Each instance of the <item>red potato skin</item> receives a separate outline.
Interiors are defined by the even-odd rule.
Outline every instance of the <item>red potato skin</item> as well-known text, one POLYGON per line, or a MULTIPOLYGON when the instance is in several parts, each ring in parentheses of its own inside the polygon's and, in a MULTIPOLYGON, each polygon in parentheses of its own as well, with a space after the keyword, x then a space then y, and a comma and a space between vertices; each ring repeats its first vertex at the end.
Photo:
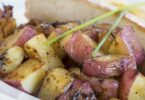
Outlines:
MULTIPOLYGON (((90 26, 86 28, 81 30, 83 33, 84 34, 86 35, 96 42, 98 42, 98 37, 99 33, 103 31, 102 29, 98 28, 94 25, 93 25, 91 26, 90 26)), ((66 31, 67 30, 65 30, 61 28, 58 27, 54 29, 55 32, 59 35, 60 35, 66 31)))
MULTIPOLYGON (((87 59, 88 59, 92 57, 92 51, 93 53, 95 46, 96 48, 96 44, 93 43, 93 39, 92 41, 88 36, 81 33, 82 32, 76 32, 78 33, 74 33, 70 39, 66 44, 64 47, 64 49, 73 60, 82 64, 86 58, 87 59)), ((103 54, 99 53, 98 54, 97 56, 101 56, 103 54)))
POLYGON ((99 34, 101 31, 104 31, 102 30, 99 28, 98 29, 95 25, 91 25, 93 26, 90 26, 86 28, 82 29, 83 34, 87 35, 89 37, 96 42, 98 42, 99 34))
MULTIPOLYGON (((96 100, 95 94, 93 90, 92 87, 89 82, 85 82, 84 84, 81 85, 81 87, 79 88, 79 92, 80 94, 85 95, 85 96, 82 96, 83 99, 86 100, 88 98, 91 100, 93 99, 93 100, 96 100), (86 97, 85 97, 86 96, 86 97)), ((76 99, 80 97, 77 97, 77 93, 75 93, 74 97, 73 97, 74 99, 73 100, 76 98, 76 99)))
POLYGON ((23 48, 24 44, 30 39, 34 37, 36 34, 36 33, 33 29, 29 27, 26 27, 18 31, 13 34, 9 35, 9 36, 1 41, 0 46, 0 52, 2 53, 9 48, 13 46, 19 46, 23 48))
POLYGON ((72 84, 74 89, 77 89, 81 87, 81 85, 85 83, 86 81, 87 83, 87 80, 79 79, 81 78, 76 78, 73 83, 74 84, 72 84))
POLYGON ((16 41, 14 45, 18 46, 23 47, 26 42, 35 36, 36 36, 37 33, 31 28, 30 27, 26 27, 21 30, 20 31, 19 35, 20 34, 21 34, 17 41, 16 41))
POLYGON ((91 98, 93 98, 88 100, 109 100, 111 98, 118 98, 118 96, 119 82, 117 80, 113 79, 109 78, 111 79, 105 79, 95 78, 89 77, 82 75, 84 76, 76 76, 75 79, 69 87, 63 94, 58 97, 58 100, 69 100, 73 98, 73 100, 87 100, 83 98, 83 99, 78 98, 78 95, 85 94, 91 98))
MULTIPOLYGON (((107 23, 103 23, 105 24, 101 24, 93 25, 89 26, 81 30, 83 33, 84 34, 86 35, 96 42, 99 42, 98 39, 99 41, 99 37, 100 33, 109 31, 109 29, 110 29, 112 25, 107 23)), ((64 29, 57 27, 56 29, 55 27, 55 32, 59 33, 57 34, 59 35, 63 33, 64 31, 64 29)), ((113 34, 115 34, 119 32, 120 28, 118 26, 113 32, 113 34)), ((70 27, 68 25, 70 24, 67 25, 66 23, 66 28, 67 26, 70 27)))
POLYGON ((41 24, 36 26, 35 30, 39 33, 43 33, 45 36, 49 36, 54 30, 54 28, 51 24, 47 23, 43 23, 41 24))
POLYGON ((96 95, 99 100, 108 100, 112 98, 118 98, 119 83, 117 80, 113 79, 103 79, 91 78, 89 81, 91 84, 94 90, 97 95, 96 95))
POLYGON ((135 33, 132 27, 128 25, 124 27, 124 28, 119 34, 126 45, 128 49, 131 56, 135 57, 137 65, 138 63, 139 65, 142 61, 143 63, 143 61, 145 58, 144 50, 143 49, 137 39, 135 35, 135 33))
POLYGON ((83 68, 83 72, 88 75, 91 76, 97 77, 102 78, 100 77, 105 78, 110 77, 119 76, 125 71, 129 68, 136 69, 136 64, 133 57, 128 56, 128 57, 123 58, 121 59, 115 60, 111 62, 105 61, 98 61, 97 58, 93 59, 89 59, 84 61, 83 68))
POLYGON ((57 100, 70 100, 72 97, 74 93, 74 90, 79 89, 77 88, 81 88, 80 87, 85 81, 84 80, 76 79, 70 84, 72 85, 68 86, 70 87, 66 89, 68 90, 64 90, 66 91, 58 97, 57 100))
POLYGON ((70 89, 67 90, 69 91, 67 91, 61 95, 58 99, 59 100, 87 100, 85 99, 93 100, 97 100, 95 96, 94 92, 91 85, 88 81, 79 79, 75 79, 71 86, 70 85, 70 89))
POLYGON ((129 92, 134 81, 137 75, 139 74, 137 70, 132 69, 128 69, 123 75, 120 83, 119 96, 120 99, 123 100, 128 100, 128 98, 127 98, 129 94, 129 92))

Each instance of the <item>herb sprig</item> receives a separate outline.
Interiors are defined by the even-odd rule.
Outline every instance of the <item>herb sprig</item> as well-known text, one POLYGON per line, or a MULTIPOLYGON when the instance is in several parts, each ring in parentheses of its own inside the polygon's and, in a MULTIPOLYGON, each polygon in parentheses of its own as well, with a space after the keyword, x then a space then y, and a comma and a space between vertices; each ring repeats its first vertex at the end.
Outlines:
POLYGON ((97 54, 97 53, 100 49, 107 39, 111 34, 113 31, 118 25, 123 17, 128 11, 129 10, 124 10, 126 11, 123 11, 114 23, 110 29, 101 41, 97 46, 92 54, 93 58, 95 58, 97 54))

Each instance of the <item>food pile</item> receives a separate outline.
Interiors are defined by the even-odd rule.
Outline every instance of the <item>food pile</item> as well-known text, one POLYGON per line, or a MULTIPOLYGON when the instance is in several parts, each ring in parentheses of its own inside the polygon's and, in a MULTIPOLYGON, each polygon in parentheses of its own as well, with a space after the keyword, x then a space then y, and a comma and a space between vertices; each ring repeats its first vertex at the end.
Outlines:
POLYGON ((0 21, 1 23, 0 27, 2 36, 0 46, 0 74, 1 80, 10 85, 16 88, 29 94, 40 98, 43 100, 119 100, 141 100, 145 99, 145 77, 137 70, 139 65, 143 63, 145 57, 143 49, 139 43, 135 35, 135 32, 132 26, 128 25, 124 26, 123 28, 117 27, 107 39, 97 54, 95 58, 91 56, 94 50, 110 29, 112 25, 105 23, 99 24, 95 24, 83 29, 70 34, 59 40, 55 42, 51 45, 47 45, 47 42, 59 36, 68 30, 72 29, 80 24, 79 22, 69 22, 61 23, 59 22, 51 23, 32 20, 24 25, 16 26, 15 21, 12 16, 12 7, 6 5, 4 11, 1 11, 1 17, 0 21))

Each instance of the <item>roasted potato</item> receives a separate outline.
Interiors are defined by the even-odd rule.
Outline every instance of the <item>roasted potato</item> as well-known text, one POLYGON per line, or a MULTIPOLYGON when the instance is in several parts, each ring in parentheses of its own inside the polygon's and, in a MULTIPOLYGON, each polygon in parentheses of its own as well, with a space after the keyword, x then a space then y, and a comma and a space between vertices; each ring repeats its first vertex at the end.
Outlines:
POLYGON ((23 47, 26 42, 32 38, 37 35, 36 31, 29 27, 24 27, 26 28, 21 29, 18 36, 19 36, 17 39, 17 40, 14 45, 20 46, 23 47))
POLYGON ((43 100, 55 100, 56 98, 57 97, 62 93, 64 92, 66 86, 70 84, 73 80, 73 79, 69 72, 66 70, 62 68, 55 68, 49 71, 48 72, 48 73, 43 83, 39 93, 38 92, 38 97, 42 99, 43 100))
POLYGON ((99 30, 96 25, 92 25, 90 26, 89 26, 81 30, 83 34, 85 34, 86 35, 94 41, 98 43, 99 36, 100 32, 100 28, 99 30))
POLYGON ((67 88, 66 92, 65 92, 61 95, 60 95, 58 100, 71 100, 72 98, 76 100, 76 99, 79 100, 86 100, 86 98, 89 98, 89 100, 108 100, 112 98, 118 98, 119 82, 115 79, 110 78, 106 79, 97 78, 85 76, 84 75, 80 75, 75 77, 73 82, 72 83, 69 88, 67 88), (88 85, 83 85, 86 84, 88 85), (83 91, 82 89, 83 87, 83 91), (89 94, 90 93, 92 94, 89 94), (84 95, 86 96, 83 96, 84 95))
POLYGON ((1 73, 0 77, 1 75, 4 76, 2 75, 7 74, 15 70, 22 62, 24 58, 24 52, 22 48, 17 46, 12 47, 10 48, 0 55, 0 66, 1 64, 0 70, 0 75, 1 73))
POLYGON ((3 40, 1 42, 0 47, 0 51, 1 53, 13 46, 16 45, 14 46, 19 46, 23 47, 26 42, 30 39, 36 35, 36 32, 32 29, 30 27, 26 27, 22 29, 18 32, 15 32, 15 33, 9 36, 3 40))
MULTIPOLYGON (((53 49, 57 54, 60 58, 64 58, 64 57, 66 54, 62 48, 60 46, 60 42, 57 42, 51 45, 53 48, 53 49)), ((58 34, 54 31, 53 31, 48 38, 48 41, 58 36, 58 34)))
POLYGON ((109 49, 109 53, 112 54, 120 54, 133 56, 136 60, 136 63, 139 64, 143 61, 145 56, 144 53, 143 49, 139 43, 135 35, 134 31, 131 26, 125 26, 115 38, 114 42, 112 43, 109 49))
MULTIPOLYGON (((91 85, 89 82, 86 82, 82 84, 73 95, 72 98, 73 100, 77 99, 78 100, 86 100, 87 99, 92 100, 94 100, 92 99, 97 100, 95 94, 91 85), (85 96, 84 97, 84 95, 85 95, 85 96)), ((65 100, 63 99, 58 99, 61 100, 65 100)))
MULTIPOLYGON (((65 38, 61 40, 61 45, 69 56, 75 61, 80 63, 82 64, 86 58, 87 59, 88 59, 92 57, 92 53, 94 50, 94 49, 97 45, 93 40, 86 35, 84 34, 80 31, 77 32, 72 35, 69 35, 65 37, 65 38)), ((100 50, 96 56, 100 56, 103 55, 103 54, 100 50)))
POLYGON ((56 53, 51 46, 47 46, 46 43, 47 40, 45 36, 43 35, 45 34, 40 34, 31 39, 25 44, 24 48, 30 58, 35 58, 39 59, 43 62, 46 63, 44 69, 47 70, 57 67, 64 67, 64 66, 60 59, 57 55, 56 53))
POLYGON ((13 16, 13 7, 9 5, 3 5, 3 9, 0 9, 0 40, 4 39, 5 38, 11 34, 13 34, 13 32, 15 31, 17 24, 16 26, 16 21, 13 17, 12 14, 13 16))
POLYGON ((83 72, 88 75, 96 77, 104 77, 102 78, 109 77, 118 76, 120 75, 129 68, 136 69, 136 63, 133 57, 129 56, 117 55, 105 55, 107 56, 103 56, 92 59, 85 60, 83 66, 83 72))
POLYGON ((49 23, 40 23, 42 24, 38 24, 36 27, 36 31, 39 33, 43 33, 47 38, 54 30, 54 27, 49 23))
POLYGON ((28 60, 21 65, 20 65, 18 69, 15 70, 11 73, 6 76, 3 80, 5 82, 14 87, 27 93, 28 93, 32 94, 36 92, 36 91, 40 86, 40 84, 45 76, 46 73, 44 69, 42 69, 43 64, 38 60, 36 59, 30 59, 28 60))
POLYGON ((95 94, 91 85, 88 81, 81 79, 78 78, 74 79, 74 80, 71 85, 67 88, 67 90, 58 97, 58 100, 87 100, 85 99, 92 100, 97 100, 95 96, 95 94))
POLYGON ((96 94, 96 96, 98 99, 99 100, 110 100, 112 98, 118 98, 119 87, 119 83, 116 79, 110 78, 103 79, 99 78, 95 78, 91 77, 93 78, 89 78, 89 82, 90 82, 96 94))
MULTIPOLYGON (((107 33, 112 26, 111 24, 103 23, 101 24, 97 24, 96 27, 98 28, 96 28, 98 32, 98 42, 100 43, 107 33)), ((101 48, 103 52, 106 52, 104 53, 108 54, 108 50, 111 44, 115 39, 114 37, 119 33, 120 29, 119 27, 118 27, 114 29, 111 35, 107 38, 105 42, 102 46, 101 48)))
MULTIPOLYGON (((103 52, 106 52, 104 53, 108 54, 108 50, 110 46, 114 39, 112 36, 109 36, 109 38, 107 38, 104 44, 103 44, 101 48, 103 52)), ((101 32, 99 36, 99 43, 100 43, 102 39, 103 39, 107 32, 108 31, 103 31, 105 32, 101 32)))
POLYGON ((121 100, 144 100, 145 98, 145 77, 140 73, 136 70, 132 69, 130 69, 126 71, 123 76, 121 81, 120 86, 119 96, 121 100))
POLYGON ((4 38, 12 34, 16 28, 16 20, 14 18, 11 18, 7 19, 7 20, 4 26, 3 27, 3 34, 4 38))

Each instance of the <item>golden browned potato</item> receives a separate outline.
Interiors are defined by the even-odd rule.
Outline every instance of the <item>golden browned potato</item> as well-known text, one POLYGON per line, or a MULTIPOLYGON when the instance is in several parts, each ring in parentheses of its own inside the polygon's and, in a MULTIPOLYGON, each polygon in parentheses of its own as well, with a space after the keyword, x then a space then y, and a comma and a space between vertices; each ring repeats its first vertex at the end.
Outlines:
POLYGON ((3 74, 7 74, 15 70, 22 62, 24 58, 24 52, 22 48, 17 46, 12 47, 10 48, 0 55, 0 63, 1 65, 0 70, 1 76, 3 74))
POLYGON ((13 33, 15 31, 16 27, 16 20, 14 18, 11 18, 7 19, 7 21, 3 27, 3 33, 4 37, 6 37, 13 33))
POLYGON ((69 72, 66 70, 62 68, 55 68, 49 71, 48 72, 48 73, 43 83, 39 93, 38 92, 38 97, 42 99, 43 100, 55 100, 56 98, 57 97, 62 93, 64 92, 66 86, 70 84, 73 80, 73 79, 69 72))
POLYGON ((36 59, 30 59, 28 60, 21 65, 20 65, 18 69, 15 70, 11 73, 6 76, 3 80, 5 82, 18 89, 30 94, 35 93, 38 88, 39 88, 41 83, 44 78, 46 73, 44 69, 42 69, 43 64, 38 60, 36 59))
MULTIPOLYGON (((54 50, 60 58, 64 58, 65 54, 66 55, 64 51, 60 46, 60 42, 57 42, 51 45, 52 46, 54 50)), ((58 34, 54 31, 53 31, 48 38, 48 41, 58 36, 58 34)))
POLYGON ((40 34, 31 39, 25 44, 24 48, 26 51, 29 57, 40 59, 41 61, 45 63, 46 66, 45 67, 43 66, 45 70, 47 70, 57 67, 64 67, 64 66, 60 59, 57 55, 56 53, 51 46, 47 46, 46 43, 47 40, 44 34, 40 34))
POLYGON ((129 55, 135 58, 137 64, 141 64, 139 63, 143 62, 145 55, 144 56, 144 51, 142 47, 138 41, 136 37, 135 33, 132 27, 130 26, 125 26, 119 33, 115 38, 114 42, 112 43, 109 49, 109 53, 114 54, 129 55))
POLYGON ((15 31, 17 24, 16 26, 16 21, 13 17, 13 7, 9 5, 3 5, 3 9, 0 9, 0 39, 1 41, 4 37, 5 38, 11 34, 13 34, 14 30, 15 31))
MULTIPOLYGON (((104 51, 106 53, 108 53, 108 50, 110 46, 114 39, 111 35, 110 37, 106 39, 105 43, 103 44, 101 48, 103 52, 104 51)), ((101 41, 104 37, 106 35, 107 31, 103 31, 105 32, 101 32, 99 38, 99 42, 101 42, 101 41)))
POLYGON ((123 76, 120 84, 120 90, 119 95, 121 100, 145 100, 145 77, 140 73, 136 70, 130 69, 126 71, 123 76))
MULTIPOLYGON (((120 29, 119 27, 118 27, 114 29, 111 35, 107 38, 105 42, 102 46, 101 48, 104 52, 108 54, 108 50, 111 44, 115 39, 115 36, 119 33, 120 29)), ((98 30, 99 35, 98 38, 98 42, 102 42, 101 41, 107 33, 112 26, 111 24, 103 23, 99 24, 96 25, 98 30)))

